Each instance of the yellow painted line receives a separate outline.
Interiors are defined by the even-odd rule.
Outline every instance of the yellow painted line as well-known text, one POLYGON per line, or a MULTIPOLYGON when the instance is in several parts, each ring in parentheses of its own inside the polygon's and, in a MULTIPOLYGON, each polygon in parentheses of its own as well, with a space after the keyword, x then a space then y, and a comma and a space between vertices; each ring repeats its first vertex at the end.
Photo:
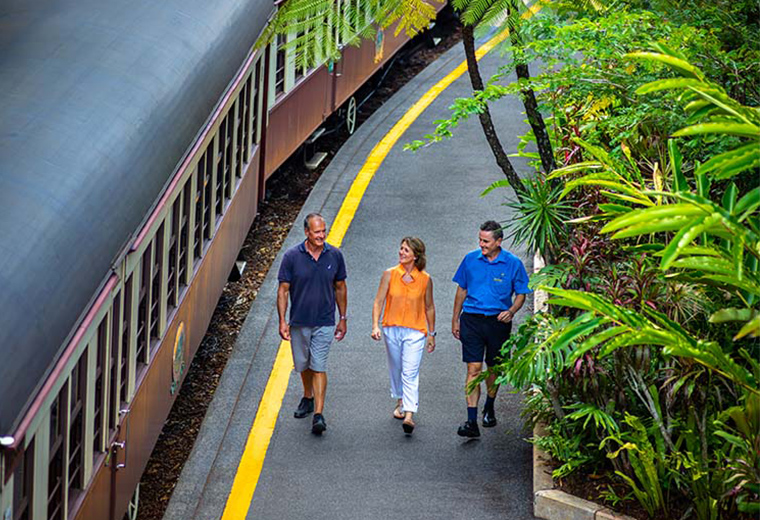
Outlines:
MULTIPOLYGON (((293 366, 289 342, 281 341, 274 365, 246 443, 221 520, 244 520, 247 516, 286 390, 293 366)), ((331 228, 326 241, 339 248, 369 183, 391 149, 407 129, 438 96, 467 70, 466 60, 454 70, 428 90, 403 116, 373 149, 357 175, 342 204, 331 228)), ((476 58, 479 60, 505 39, 509 33, 505 30, 487 42, 476 51, 476 58)), ((527 18, 539 10, 541 2, 536 2, 523 17, 527 18)))
POLYGON ((223 520, 238 519, 242 520, 246 517, 264 461, 286 390, 293 365, 289 342, 281 341, 274 365, 257 411, 253 426, 249 433, 245 448, 238 467, 231 491, 228 497, 223 515, 223 520))

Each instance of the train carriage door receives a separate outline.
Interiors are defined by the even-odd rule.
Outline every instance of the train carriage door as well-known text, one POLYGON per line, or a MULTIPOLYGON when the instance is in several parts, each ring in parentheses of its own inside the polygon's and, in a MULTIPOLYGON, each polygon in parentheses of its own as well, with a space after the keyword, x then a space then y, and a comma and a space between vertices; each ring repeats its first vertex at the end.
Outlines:
POLYGON ((107 465, 110 469, 109 520, 122 520, 123 514, 132 497, 132 490, 124 481, 132 477, 128 468, 131 393, 135 385, 136 357, 136 315, 136 303, 135 276, 131 273, 123 285, 122 298, 116 296, 113 312, 112 343, 115 347, 112 352, 111 365, 111 377, 109 416, 111 434, 107 465))
MULTIPOLYGON (((123 509, 123 496, 120 500, 120 473, 124 472, 127 468, 129 444, 129 408, 126 407, 119 410, 120 420, 116 436, 111 445, 109 463, 111 471, 110 513, 109 516, 110 520, 121 520, 121 516, 117 517, 117 511, 123 509)), ((127 507, 127 519, 134 520, 136 516, 139 497, 139 484, 130 500, 127 507)))

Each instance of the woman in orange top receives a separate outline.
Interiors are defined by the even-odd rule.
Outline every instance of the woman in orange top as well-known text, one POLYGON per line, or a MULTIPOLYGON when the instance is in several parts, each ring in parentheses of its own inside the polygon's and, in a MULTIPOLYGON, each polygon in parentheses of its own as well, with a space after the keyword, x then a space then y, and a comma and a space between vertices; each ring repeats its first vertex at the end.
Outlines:
POLYGON ((377 341, 384 337, 387 349, 391 391, 391 396, 398 401, 392 416, 403 421, 403 431, 410 435, 415 427, 413 415, 418 409, 419 368, 424 347, 431 353, 435 348, 435 308, 433 298, 433 283, 428 273, 424 271, 426 264, 425 245, 419 238, 405 237, 401 242, 399 253, 399 264, 383 273, 373 307, 372 317, 373 323, 371 337, 377 341), (379 321, 383 303, 385 304, 381 331, 379 321))

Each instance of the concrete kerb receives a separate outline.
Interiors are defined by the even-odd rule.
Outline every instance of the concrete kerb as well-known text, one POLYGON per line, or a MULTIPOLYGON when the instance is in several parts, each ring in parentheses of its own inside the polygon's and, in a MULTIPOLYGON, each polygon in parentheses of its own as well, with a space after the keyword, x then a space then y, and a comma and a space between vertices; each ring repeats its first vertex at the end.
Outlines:
MULTIPOLYGON (((611 510, 594 502, 583 499, 554 488, 549 456, 533 443, 533 481, 534 503, 534 516, 547 520, 636 520, 630 516, 618 514, 611 510)), ((534 313, 546 311, 548 295, 545 291, 537 290, 534 293, 534 313)), ((537 251, 534 256, 533 271, 537 272, 545 266, 545 262, 541 254, 537 251)), ((537 424, 533 431, 534 438, 545 434, 545 427, 541 424, 537 424)))

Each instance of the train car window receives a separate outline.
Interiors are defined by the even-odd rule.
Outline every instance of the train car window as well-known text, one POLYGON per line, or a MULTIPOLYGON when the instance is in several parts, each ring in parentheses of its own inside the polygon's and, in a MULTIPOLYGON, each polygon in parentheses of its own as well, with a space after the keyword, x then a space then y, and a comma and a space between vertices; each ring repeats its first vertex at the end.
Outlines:
POLYGON ((203 247, 203 203, 204 183, 206 179, 205 170, 205 154, 200 160, 197 166, 196 175, 196 185, 194 206, 195 210, 194 235, 194 257, 195 263, 199 262, 202 255, 203 247))
POLYGON ((226 151, 227 148, 228 126, 231 122, 229 114, 223 119, 218 132, 219 145, 217 151, 217 159, 216 182, 215 189, 216 199, 215 216, 221 216, 224 205, 224 199, 226 176, 226 172, 229 167, 227 160, 228 157, 226 151))
POLYGON ((238 170, 240 178, 245 173, 244 170, 245 165, 248 164, 250 156, 251 130, 251 102, 252 74, 249 75, 245 83, 242 107, 242 121, 240 138, 242 153, 238 170))
POLYGON ((74 503, 76 496, 84 488, 83 475, 83 468, 84 446, 83 442, 84 432, 84 409, 87 384, 86 378, 87 370, 87 357, 85 352, 75 366, 70 377, 71 384, 68 450, 68 465, 69 511, 74 503))
POLYGON ((285 35, 281 34, 277 36, 277 44, 275 74, 275 96, 278 96, 284 92, 285 86, 285 74, 286 54, 286 50, 284 47, 286 40, 285 35))
POLYGON ((341 13, 344 23, 342 39, 342 43, 345 44, 349 43, 353 38, 356 19, 355 17, 356 13, 351 0, 340 0, 341 8, 342 6, 341 13))
POLYGON ((246 126, 248 122, 247 111, 249 102, 247 93, 249 88, 249 79, 244 84, 240 92, 238 100, 236 104, 237 108, 236 126, 235 155, 235 175, 237 179, 242 178, 244 164, 247 162, 247 131, 246 126))
POLYGON ((150 305, 150 333, 149 337, 150 345, 150 355, 152 355, 159 343, 161 333, 160 312, 163 299, 161 294, 162 288, 164 237, 165 223, 161 223, 153 241, 153 247, 154 251, 151 277, 151 289, 149 297, 150 305))
POLYGON ((182 200, 182 194, 179 195, 173 203, 172 207, 171 230, 169 236, 169 240, 167 274, 167 314, 177 306, 177 277, 179 231, 182 200))
MULTIPOLYGON (((303 58, 303 51, 296 46, 295 49, 295 56, 294 60, 295 68, 295 82, 297 83, 300 79, 304 77, 306 70, 302 64, 303 58)), ((305 31, 299 31, 296 35, 296 41, 299 42, 303 39, 305 35, 305 31)))
POLYGON ((212 215, 212 191, 213 187, 211 178, 213 165, 215 140, 211 140, 205 153, 206 163, 204 172, 203 189, 203 247, 211 239, 212 233, 211 223, 212 215))
POLYGON ((28 520, 33 518, 32 503, 30 499, 32 495, 34 463, 34 439, 27 446, 22 455, 14 472, 13 514, 13 520, 28 520))
POLYGON ((233 189, 233 179, 232 174, 235 157, 234 153, 235 149, 235 145, 234 140, 235 136, 234 129, 234 120, 236 113, 236 105, 240 103, 236 101, 230 108, 227 118, 228 123, 226 129, 225 137, 222 143, 224 143, 225 167, 223 172, 224 174, 224 198, 220 213, 223 213, 227 203, 231 200, 233 189))
POLYGON ((119 370, 120 374, 120 387, 119 392, 121 403, 127 403, 128 399, 129 353, 130 348, 132 308, 133 296, 133 275, 130 275, 125 284, 123 304, 122 337, 121 345, 120 364, 119 370))
POLYGON ((253 84, 253 88, 252 97, 253 101, 252 106, 252 115, 251 130, 253 133, 253 142, 257 144, 259 143, 259 135, 258 126, 261 84, 261 73, 262 61, 260 58, 254 66, 255 70, 255 78, 253 84))
POLYGON ((64 437, 66 425, 67 397, 67 384, 64 385, 50 408, 50 437, 48 483, 48 495, 47 506, 48 520, 63 520, 63 503, 64 437))
MULTIPOLYGON (((349 40, 347 28, 348 24, 344 22, 345 23, 337 23, 333 26, 334 38, 337 46, 340 48, 349 40)), ((337 13, 336 18, 339 20, 343 21, 347 20, 346 7, 346 0, 336 0, 335 8, 337 13)))
POLYGON ((327 48, 329 44, 329 39, 331 34, 330 23, 327 14, 323 18, 323 23, 315 28, 315 32, 319 33, 315 36, 317 41, 322 41, 322 46, 315 46, 314 51, 315 55, 314 56, 316 63, 322 63, 327 55, 327 48))
POLYGON ((105 317, 97 329, 96 344, 95 377, 93 419, 93 451, 96 455, 104 451, 103 426, 104 417, 103 412, 104 408, 104 390, 106 359, 106 351, 108 335, 108 321, 105 317))
MULTIPOLYGON (((312 55, 308 56, 309 60, 309 65, 304 68, 304 75, 308 75, 310 73, 315 69, 320 58, 320 52, 318 48, 314 46, 308 46, 307 51, 312 55)), ((309 32, 315 29, 311 29, 305 32, 306 36, 311 33, 309 32)))
MULTIPOLYGON (((370 3, 365 4, 364 19, 364 26, 370 25, 374 20, 375 15, 374 11, 376 6, 373 2, 368 2, 370 3)), ((358 1, 361 3, 361 0, 358 1)))
POLYGON ((183 192, 183 201, 181 214, 180 235, 180 241, 178 265, 178 280, 179 288, 183 288, 187 286, 187 270, 189 243, 189 222, 192 194, 192 176, 186 181, 183 192))
POLYGON ((354 27, 356 34, 362 33, 361 32, 367 24, 367 10, 363 8, 363 4, 362 0, 355 0, 355 8, 356 12, 355 19, 355 25, 354 27))
POLYGON ((121 323, 121 293, 118 291, 114 298, 111 313, 111 331, 110 352, 108 364, 109 383, 109 404, 107 408, 108 421, 107 422, 109 431, 113 432, 116 428, 118 400, 117 400, 119 393, 117 364, 119 359, 119 349, 123 347, 120 342, 119 327, 121 323))
POLYGON ((147 364, 146 355, 148 340, 148 322, 149 316, 148 311, 150 283, 151 279, 151 259, 152 243, 150 243, 143 254, 138 287, 138 302, 137 317, 136 340, 136 365, 138 368, 147 364))

